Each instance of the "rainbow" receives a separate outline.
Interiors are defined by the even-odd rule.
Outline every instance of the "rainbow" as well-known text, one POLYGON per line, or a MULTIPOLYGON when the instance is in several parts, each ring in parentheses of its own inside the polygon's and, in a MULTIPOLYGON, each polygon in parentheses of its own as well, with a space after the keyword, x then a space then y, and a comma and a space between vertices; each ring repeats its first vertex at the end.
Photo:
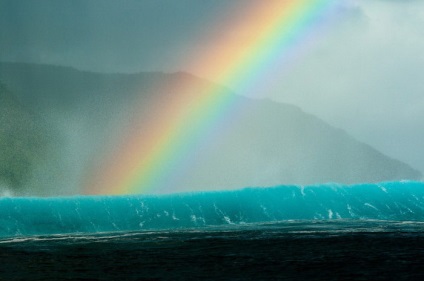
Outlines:
MULTIPOLYGON (((140 105, 147 102, 151 111, 140 113, 130 128, 130 132, 122 137, 120 144, 107 155, 88 178, 83 189, 83 194, 124 194, 154 192, 170 185, 175 177, 181 176, 200 147, 225 132, 227 120, 236 117, 243 107, 237 96, 232 94, 224 87, 212 86, 208 83, 193 83, 188 79, 180 79, 158 86, 153 90, 158 98, 151 101, 140 101, 140 105)), ((316 36, 328 18, 335 13, 335 1, 327 0, 285 0, 275 1, 253 1, 248 5, 238 7, 237 13, 225 25, 236 33, 245 35, 233 40, 226 38, 219 40, 209 48, 191 56, 182 69, 196 69, 204 76, 223 85, 230 85, 240 89, 250 89, 265 79, 267 71, 276 67, 275 64, 285 63, 297 54, 296 50, 300 49, 316 36)))

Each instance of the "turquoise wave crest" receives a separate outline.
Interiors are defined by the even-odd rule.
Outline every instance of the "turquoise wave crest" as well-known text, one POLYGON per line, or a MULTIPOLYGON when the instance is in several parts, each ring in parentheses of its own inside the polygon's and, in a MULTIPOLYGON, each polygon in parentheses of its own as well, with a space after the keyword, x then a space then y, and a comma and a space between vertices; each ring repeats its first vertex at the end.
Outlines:
POLYGON ((348 185, 330 184, 303 186, 290 185, 262 188, 247 188, 229 191, 197 192, 166 195, 98 196, 86 196, 43 198, 0 198, 0 237, 80 233, 92 233, 118 231, 136 231, 152 229, 171 229, 266 222, 288 220, 367 219, 409 221, 424 221, 424 182, 401 181, 381 183, 348 185))

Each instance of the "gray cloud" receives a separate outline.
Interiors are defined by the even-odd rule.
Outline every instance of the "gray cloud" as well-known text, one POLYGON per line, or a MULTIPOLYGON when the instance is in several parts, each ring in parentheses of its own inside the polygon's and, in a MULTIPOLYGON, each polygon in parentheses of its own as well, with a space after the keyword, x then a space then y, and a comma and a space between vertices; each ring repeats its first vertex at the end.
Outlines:
POLYGON ((207 24, 208 20, 214 18, 216 14, 229 5, 227 1, 195 1, 191 0, 175 1, 168 0, 156 1, 137 1, 133 0, 119 1, 58 1, 52 0, 30 1, 15 1, 1 0, 0 5, 0 36, 2 43, 2 49, 0 55, 1 60, 51 63, 71 65, 81 68, 106 71, 136 71, 166 68, 175 62, 175 58, 180 57, 178 52, 196 41, 197 34, 201 35, 202 30, 207 24))

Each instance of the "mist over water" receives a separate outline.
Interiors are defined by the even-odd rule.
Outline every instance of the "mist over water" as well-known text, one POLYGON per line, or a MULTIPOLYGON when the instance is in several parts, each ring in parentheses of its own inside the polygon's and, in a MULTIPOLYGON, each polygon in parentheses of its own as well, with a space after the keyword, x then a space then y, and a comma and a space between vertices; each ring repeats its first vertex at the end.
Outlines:
MULTIPOLYGON (((43 65, 2 63, 0 67, 0 79, 5 82, 4 94, 15 98, 20 110, 31 108, 33 125, 27 125, 25 139, 34 140, 30 129, 38 125, 43 151, 29 144, 26 148, 31 154, 15 151, 16 155, 29 158, 26 166, 29 171, 26 175, 21 175, 22 182, 9 181, 10 187, 4 190, 17 195, 66 195, 90 193, 90 182, 105 164, 115 169, 123 165, 113 153, 119 147, 126 148, 129 136, 140 131, 142 137, 159 126, 157 118, 167 113, 160 111, 176 96, 184 96, 188 94, 177 89, 182 82, 194 89, 206 87, 222 87, 191 75, 180 73, 169 74, 153 73, 143 73, 131 75, 82 72, 74 69, 43 65), (168 85, 167 90, 157 91, 164 85, 168 85)), ((202 145, 189 149, 187 155, 183 154, 174 168, 184 168, 176 175, 163 174, 165 184, 154 186, 148 193, 167 193, 187 191, 236 189, 246 187, 273 186, 282 184, 309 184, 330 182, 349 183, 373 182, 408 179, 420 180, 420 173, 402 162, 387 157, 373 148, 357 141, 345 132, 329 125, 315 116, 307 114, 296 106, 264 100, 255 100, 233 94, 224 88, 225 95, 235 97, 235 103, 244 105, 235 119, 231 114, 225 121, 225 130, 220 130, 221 122, 208 138, 202 139, 202 145)), ((7 165, 2 178, 9 180, 21 170, 7 165)), ((202 96, 196 92, 190 100, 194 101, 202 96)))
POLYGON ((308 184, 329 182, 352 183, 409 179, 422 180, 422 126, 421 69, 423 65, 421 31, 415 27, 424 21, 420 1, 340 1, 335 4, 333 23, 317 36, 303 54, 293 60, 289 69, 275 65, 263 81, 276 81, 272 89, 260 84, 244 93, 236 84, 220 85, 221 81, 207 75, 203 68, 187 63, 192 56, 208 50, 222 50, 224 42, 243 42, 249 39, 249 26, 233 28, 232 21, 243 14, 239 1, 207 1, 201 4, 190 0, 183 4, 172 1, 127 1, 125 5, 118 5, 111 0, 94 5, 85 1, 44 1, 40 3, 0 0, 0 38, 2 45, 0 62, 21 62, 25 64, 1 63, 0 68, 1 97, 0 140, 0 193, 4 195, 70 195, 87 193, 87 183, 100 171, 103 164, 113 166, 112 151, 124 143, 127 136, 133 131, 150 132, 155 126, 155 118, 171 96, 185 93, 155 93, 154 88, 172 79, 177 87, 181 82, 232 88, 224 93, 241 95, 235 99, 245 105, 241 120, 225 119, 229 129, 210 143, 206 140, 202 150, 190 150, 191 155, 180 159, 178 166, 188 165, 183 172, 166 180, 167 185, 154 187, 149 193, 169 193, 181 191, 234 189, 249 186, 272 186, 282 184, 308 184), (191 158, 192 164, 184 163, 191 158))

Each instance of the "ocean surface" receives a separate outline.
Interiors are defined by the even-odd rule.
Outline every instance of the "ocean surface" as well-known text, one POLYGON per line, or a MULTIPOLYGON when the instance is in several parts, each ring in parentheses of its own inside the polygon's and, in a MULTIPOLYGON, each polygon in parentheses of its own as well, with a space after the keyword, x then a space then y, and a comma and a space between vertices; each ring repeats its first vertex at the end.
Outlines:
POLYGON ((204 192, 154 196, 105 196, 49 198, 0 198, 0 280, 229 280, 424 280, 424 182, 392 182, 346 186, 331 184, 316 186, 283 186, 271 188, 250 188, 234 191, 204 192))

